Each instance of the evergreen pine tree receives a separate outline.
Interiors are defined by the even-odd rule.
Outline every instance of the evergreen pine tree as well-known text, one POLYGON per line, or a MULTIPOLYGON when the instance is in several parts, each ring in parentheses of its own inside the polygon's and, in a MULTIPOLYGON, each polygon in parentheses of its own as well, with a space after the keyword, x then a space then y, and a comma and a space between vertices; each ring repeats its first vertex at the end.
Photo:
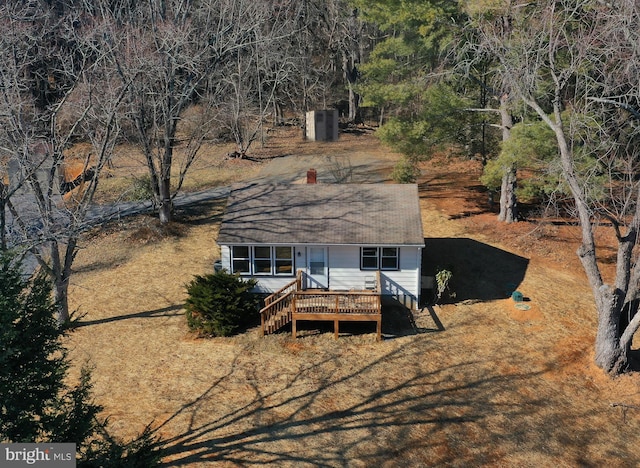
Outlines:
MULTIPOLYGON (((19 265, 8 254, 3 254, 0 262, 0 439, 15 442, 32 442, 42 440, 59 441, 55 435, 65 415, 75 413, 91 420, 100 411, 99 407, 73 398, 73 394, 65 391, 63 380, 68 369, 65 351, 60 341, 63 331, 55 319, 55 306, 51 298, 51 284, 43 274, 28 278, 22 275, 19 265)), ((86 431, 72 425, 79 422, 77 417, 65 422, 66 433, 79 435, 86 431)), ((80 384, 78 391, 89 385, 88 381, 80 384)))
POLYGON ((22 274, 19 262, 8 253, 0 253, 0 442, 75 442, 79 456, 78 466, 151 467, 158 463, 160 456, 155 438, 148 427, 136 440, 124 444, 108 435, 105 421, 97 417, 102 408, 91 401, 91 377, 88 369, 82 368, 79 383, 74 387, 67 386, 65 381, 69 365, 66 351, 61 342, 64 331, 55 318, 56 307, 52 299, 51 283, 45 275, 39 274, 29 278, 22 274))

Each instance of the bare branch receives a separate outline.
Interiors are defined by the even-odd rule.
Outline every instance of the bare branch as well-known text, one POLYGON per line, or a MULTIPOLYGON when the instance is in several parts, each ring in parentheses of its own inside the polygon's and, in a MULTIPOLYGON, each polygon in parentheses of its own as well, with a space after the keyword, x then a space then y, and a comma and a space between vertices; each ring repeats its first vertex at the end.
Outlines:
POLYGON ((608 104, 624 109, 631 113, 634 118, 640 120, 640 110, 628 104, 611 99, 607 98, 591 97, 586 98, 591 101, 598 102, 608 104))

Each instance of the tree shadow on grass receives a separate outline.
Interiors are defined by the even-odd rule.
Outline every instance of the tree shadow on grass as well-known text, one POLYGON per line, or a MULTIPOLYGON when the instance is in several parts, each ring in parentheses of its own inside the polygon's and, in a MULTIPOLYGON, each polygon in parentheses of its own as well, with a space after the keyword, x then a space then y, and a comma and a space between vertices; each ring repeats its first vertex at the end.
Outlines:
POLYGON ((385 340, 406 336, 428 333, 442 332, 446 329, 440 320, 433 306, 427 305, 417 310, 411 309, 396 301, 391 300, 387 300, 383 307, 382 335, 385 340), (432 326, 424 326, 417 323, 416 316, 425 313, 426 310, 430 315, 432 326))
MULTIPOLYGON (((514 386, 529 386, 533 396, 541 372, 502 374, 495 372, 478 372, 478 368, 491 369, 491 362, 479 360, 445 366, 427 371, 409 365, 404 372, 395 366, 408 365, 406 351, 398 349, 372 360, 364 358, 347 372, 335 374, 335 367, 342 363, 341 355, 319 359, 296 372, 279 376, 277 385, 265 385, 256 369, 240 365, 238 355, 226 375, 220 377, 200 396, 186 404, 159 426, 158 431, 169 432, 167 426, 177 423, 186 429, 164 441, 165 467, 215 463, 239 465, 317 466, 322 467, 347 466, 356 463, 372 466, 412 459, 430 466, 491 464, 500 462, 502 444, 506 438, 520 445, 522 450, 547 454, 555 450, 547 444, 549 438, 561 438, 565 426, 556 422, 557 412, 538 422, 544 431, 516 422, 530 420, 545 410, 549 402, 543 395, 516 401, 495 397, 510 392, 514 386), (229 400, 227 382, 244 378, 243 397, 229 400), (495 425, 495 415, 507 423, 495 425), (338 395, 346 390, 349 394, 342 399, 338 395), (318 383, 309 390, 309 382, 318 383)), ((591 440, 598 428, 572 427, 573 440, 591 440)), ((568 458, 561 445, 554 456, 568 458)), ((414 359, 425 358, 416 350, 414 359)))
POLYGON ((97 325, 124 320, 140 318, 156 318, 171 317, 183 315, 184 304, 179 304, 153 310, 115 316, 92 320, 82 321, 81 318, 74 322, 73 328, 79 328, 88 326, 97 325))
POLYGON ((182 205, 176 208, 176 215, 177 219, 186 224, 194 226, 207 225, 217 225, 221 221, 226 201, 226 199, 217 199, 204 200, 182 205))

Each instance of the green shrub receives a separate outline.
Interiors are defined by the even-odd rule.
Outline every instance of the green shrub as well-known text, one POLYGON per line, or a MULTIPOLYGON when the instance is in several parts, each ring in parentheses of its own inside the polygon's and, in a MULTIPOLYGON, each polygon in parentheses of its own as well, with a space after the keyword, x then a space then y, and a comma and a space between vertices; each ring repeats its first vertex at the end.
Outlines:
POLYGON ((131 201, 145 201, 154 199, 154 194, 150 176, 146 174, 140 177, 134 177, 132 183, 130 192, 128 198, 131 201))
POLYGON ((441 300, 446 291, 449 295, 449 297, 453 298, 457 295, 450 289, 450 285, 453 274, 451 270, 438 268, 435 277, 437 288, 437 301, 441 300))
POLYGON ((398 161, 393 170, 392 175, 393 180, 397 183, 406 184, 411 183, 415 183, 417 179, 420 175, 420 170, 415 162, 406 157, 404 157, 398 161))
POLYGON ((238 276, 230 274, 225 271, 220 271, 215 273, 202 276, 196 276, 187 286, 186 315, 189 328, 203 335, 216 336, 229 336, 242 327, 247 326, 256 315, 259 302, 257 296, 249 291, 256 285, 255 279, 244 280, 238 276))
POLYGON ((66 329, 59 326, 55 318, 56 305, 52 300, 50 280, 40 272, 30 278, 24 275, 19 260, 6 253, 0 253, 0 416, 0 442, 75 442, 78 456, 77 464, 78 468, 93 467, 108 468, 112 467, 149 468, 159 465, 162 455, 162 442, 149 426, 137 439, 126 441, 109 435, 109 419, 101 416, 103 408, 94 402, 90 368, 81 366, 78 384, 71 383, 68 373, 72 363, 63 344, 66 329))

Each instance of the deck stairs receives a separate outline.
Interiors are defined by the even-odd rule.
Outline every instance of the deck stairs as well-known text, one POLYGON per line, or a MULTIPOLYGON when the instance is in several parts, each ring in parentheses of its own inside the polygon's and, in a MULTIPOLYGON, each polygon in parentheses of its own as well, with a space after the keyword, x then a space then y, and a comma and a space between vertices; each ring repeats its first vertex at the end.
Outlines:
POLYGON ((292 309, 291 304, 293 293, 288 293, 280 298, 278 303, 273 305, 276 307, 266 308, 261 310, 262 322, 263 335, 272 334, 292 321, 292 309), (266 310, 266 318, 262 312, 266 310))
POLYGON ((296 278, 279 290, 265 298, 265 306, 260 310, 261 320, 261 329, 263 335, 272 334, 292 321, 292 305, 295 292, 301 289, 302 275, 302 271, 298 271, 296 278))

